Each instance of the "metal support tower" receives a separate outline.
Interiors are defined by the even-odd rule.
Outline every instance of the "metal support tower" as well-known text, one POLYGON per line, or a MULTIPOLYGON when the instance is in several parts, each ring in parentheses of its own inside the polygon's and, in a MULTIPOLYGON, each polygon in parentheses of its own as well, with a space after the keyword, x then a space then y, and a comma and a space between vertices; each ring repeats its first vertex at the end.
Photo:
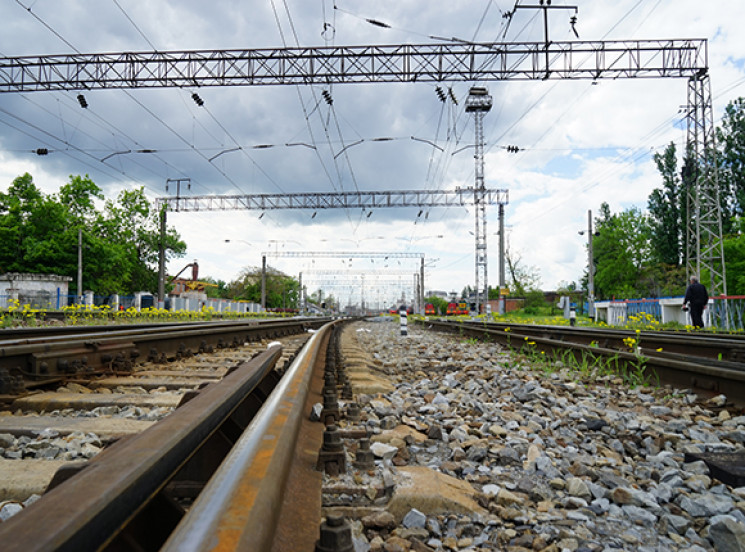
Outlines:
POLYGON ((475 137, 475 179, 474 188, 475 224, 475 292, 476 314, 480 314, 480 305, 484 304, 484 313, 488 304, 487 250, 486 227, 486 190, 484 180, 484 160, 483 153, 484 147, 483 124, 483 117, 492 108, 492 99, 486 88, 473 86, 465 103, 465 110, 474 115, 475 137), (480 282, 483 282, 483 292, 480 286, 480 282))
POLYGON ((686 207, 688 215, 686 242, 686 269, 688 277, 695 276, 700 279, 704 268, 708 269, 710 278, 708 289, 711 295, 727 295, 722 231, 721 208, 716 171, 715 133, 710 82, 708 71, 702 70, 690 77, 688 84, 687 129, 687 154, 694 170, 695 180, 686 190, 686 207))

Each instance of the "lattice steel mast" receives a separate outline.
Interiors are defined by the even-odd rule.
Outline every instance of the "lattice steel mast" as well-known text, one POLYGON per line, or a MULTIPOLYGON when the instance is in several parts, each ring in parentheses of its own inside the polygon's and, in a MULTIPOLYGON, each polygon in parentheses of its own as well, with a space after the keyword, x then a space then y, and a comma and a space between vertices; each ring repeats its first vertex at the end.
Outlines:
MULTIPOLYGON (((700 280, 703 267, 710 271, 709 291, 712 295, 727 294, 723 239, 720 193, 716 171, 715 135, 710 81, 707 70, 701 70, 688 80, 687 137, 687 154, 693 167, 695 180, 686 190, 686 206, 688 214, 686 241, 686 271, 689 276, 697 276, 700 280)), ((725 322, 728 314, 725 307, 725 322)))
POLYGON ((484 304, 486 313, 488 302, 487 250, 486 233, 486 190, 484 180, 484 151, 483 116, 492 109, 492 98, 485 87, 471 87, 465 106, 466 112, 473 114, 475 131, 475 180, 474 184, 475 226, 475 313, 480 314, 480 305, 484 304), (479 286, 483 281, 483 291, 479 286))

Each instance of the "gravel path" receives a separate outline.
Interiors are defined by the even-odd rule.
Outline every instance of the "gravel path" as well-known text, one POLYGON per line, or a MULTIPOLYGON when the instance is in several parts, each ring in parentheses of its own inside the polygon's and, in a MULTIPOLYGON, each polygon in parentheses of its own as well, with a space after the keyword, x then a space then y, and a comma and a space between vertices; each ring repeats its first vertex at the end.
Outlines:
POLYGON ((420 465, 470 484, 477 507, 471 514, 410 509, 401 520, 388 514, 369 515, 353 522, 356 551, 440 550, 579 551, 745 551, 745 488, 732 488, 711 477, 704 462, 684 463, 685 452, 744 451, 745 418, 722 408, 727 399, 722 396, 703 402, 687 390, 664 388, 627 388, 620 377, 584 378, 559 365, 555 371, 535 370, 527 359, 509 353, 496 344, 475 343, 409 325, 409 337, 400 336, 397 323, 367 322, 350 325, 343 341, 367 352, 375 371, 394 385, 392 392, 358 395, 363 421, 373 434, 373 441, 404 424, 419 436, 386 443, 397 450, 377 448, 377 468, 401 483, 405 469, 420 465))

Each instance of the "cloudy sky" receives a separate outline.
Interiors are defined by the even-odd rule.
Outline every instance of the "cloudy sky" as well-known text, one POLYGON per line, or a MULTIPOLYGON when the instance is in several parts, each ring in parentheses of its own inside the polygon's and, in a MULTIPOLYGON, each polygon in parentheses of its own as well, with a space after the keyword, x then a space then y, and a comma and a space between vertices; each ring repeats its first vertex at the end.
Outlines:
MULTIPOLYGON (((486 187, 509 190, 505 233, 512 255, 539 273, 543 290, 580 279, 585 268, 587 213, 606 201, 616 211, 633 206, 645 208, 649 193, 661 183, 651 157, 673 140, 680 147, 686 135, 680 109, 686 102, 686 79, 635 79, 630 80, 446 83, 457 102, 439 100, 434 83, 113 90, 85 91, 88 109, 79 107, 76 91, 0 94, 0 185, 6 187, 16 177, 28 171, 41 189, 52 194, 73 175, 87 174, 113 199, 120 190, 143 186, 151 199, 176 193, 173 184, 166 193, 167 179, 189 178, 192 186, 181 195, 443 189, 474 185, 473 120, 462 108, 471 84, 485 84, 493 98, 493 109, 484 117, 486 187), (334 100, 330 107, 320 95, 326 89, 334 100), (205 103, 201 108, 190 97, 196 91, 205 103), (45 157, 31 153, 41 147, 51 150, 45 157), (507 145, 519 146, 520 153, 507 152, 507 145), (156 153, 122 153, 146 148, 156 153)), ((508 26, 504 14, 515 7, 514 0, 419 0, 363 2, 356 0, 171 1, 97 0, 1 0, 0 56, 166 50, 263 48, 337 45, 433 43, 440 37, 482 42, 542 42, 544 21, 538 9, 517 9, 508 26)), ((301 272, 310 292, 319 287, 345 300, 360 301, 360 285, 350 285, 364 272, 367 303, 391 303, 404 291, 409 298, 419 259, 370 259, 364 252, 425 253, 427 289, 457 291, 474 282, 474 212, 469 208, 410 209, 358 210, 170 213, 169 219, 188 244, 187 256, 168 263, 171 275, 196 259, 202 274, 229 281, 247 267, 260 265, 262 251, 272 252, 268 263, 294 275, 301 272), (276 254, 302 250, 355 252, 344 259, 280 257, 276 254)), ((578 6, 575 28, 582 40, 708 38, 715 121, 729 101, 745 94, 745 40, 741 32, 745 3, 737 0, 651 0, 554 0, 553 6, 578 6)), ((498 284, 497 208, 487 212, 489 284, 498 284)), ((550 15, 550 37, 558 41, 576 39, 568 18, 574 11, 556 9, 550 15)))

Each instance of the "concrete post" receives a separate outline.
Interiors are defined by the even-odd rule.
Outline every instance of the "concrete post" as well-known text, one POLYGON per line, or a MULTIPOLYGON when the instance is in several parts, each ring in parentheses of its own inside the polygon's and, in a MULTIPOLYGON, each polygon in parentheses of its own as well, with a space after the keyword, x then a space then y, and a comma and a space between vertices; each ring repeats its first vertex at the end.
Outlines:
POLYGON ((593 246, 592 214, 592 210, 588 210, 588 314, 590 318, 594 318, 594 271, 593 246))
POLYGON ((82 285, 82 229, 79 229, 78 234, 78 259, 77 282, 77 298, 76 303, 81 305, 83 296, 82 285))
POLYGON ((266 308, 266 255, 262 253, 262 262, 261 285, 261 308, 263 312, 266 308))
POLYGON ((166 224, 166 208, 164 205, 160 214, 160 229, 159 252, 158 292, 157 303, 158 308, 163 308, 165 299, 165 246, 166 224))

